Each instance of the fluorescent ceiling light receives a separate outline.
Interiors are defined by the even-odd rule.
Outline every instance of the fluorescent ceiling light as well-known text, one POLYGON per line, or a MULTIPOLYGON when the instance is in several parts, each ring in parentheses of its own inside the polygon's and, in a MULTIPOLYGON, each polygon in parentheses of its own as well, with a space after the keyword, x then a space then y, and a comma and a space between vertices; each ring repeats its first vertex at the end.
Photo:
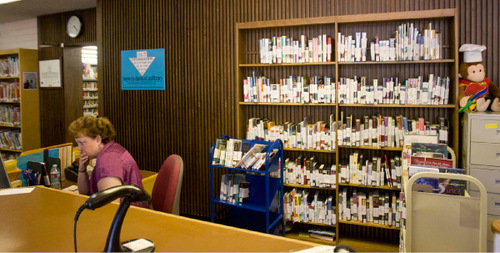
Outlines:
POLYGON ((97 46, 86 46, 81 49, 90 49, 97 50, 97 46))
POLYGON ((97 51, 87 50, 83 49, 81 52, 83 53, 81 54, 86 54, 97 55, 97 51))
POLYGON ((0 4, 7 4, 8 3, 20 1, 21 0, 0 0, 0 4))

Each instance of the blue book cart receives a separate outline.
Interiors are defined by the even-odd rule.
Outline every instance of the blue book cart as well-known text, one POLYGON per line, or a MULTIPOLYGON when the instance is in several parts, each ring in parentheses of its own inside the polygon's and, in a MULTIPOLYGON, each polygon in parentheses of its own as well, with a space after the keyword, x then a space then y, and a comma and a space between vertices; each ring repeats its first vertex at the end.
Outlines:
MULTIPOLYGON (((216 144, 215 142, 210 149, 210 183, 211 221, 233 226, 272 234, 277 232, 280 226, 283 236, 285 235, 285 224, 283 206, 283 143, 279 139, 273 142, 254 140, 250 140, 238 139, 242 141, 243 147, 251 148, 256 144, 264 144, 268 146, 262 151, 266 153, 265 164, 258 170, 230 167, 217 165, 213 165, 213 154, 216 144), (250 194, 247 202, 235 204, 220 200, 220 183, 222 174, 235 174, 240 173, 245 174, 245 181, 250 183, 250 194), (276 149, 277 153, 270 159, 270 152, 276 149), (276 176, 270 176, 271 173, 276 176)), ((225 134, 219 138, 230 139, 225 134)))

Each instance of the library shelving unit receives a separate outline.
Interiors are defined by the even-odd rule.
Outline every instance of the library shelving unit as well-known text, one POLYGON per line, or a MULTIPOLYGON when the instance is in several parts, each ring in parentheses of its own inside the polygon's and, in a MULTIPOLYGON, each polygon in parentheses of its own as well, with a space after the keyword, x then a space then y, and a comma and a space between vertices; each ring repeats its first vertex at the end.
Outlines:
MULTIPOLYGON (((459 120, 457 111, 458 81, 458 25, 456 9, 438 9, 432 10, 351 15, 308 18, 285 20, 249 22, 236 24, 236 80, 237 128, 238 138, 246 138, 248 120, 252 118, 267 118, 278 124, 289 122, 299 122, 306 118, 308 122, 327 121, 330 114, 334 114, 337 124, 350 114, 355 119, 362 119, 365 115, 371 117, 378 114, 393 117, 402 115, 410 119, 425 118, 429 123, 436 124, 439 118, 443 118, 448 126, 448 146, 458 153, 459 120), (338 84, 341 78, 366 77, 367 83, 374 79, 397 77, 403 84, 406 79, 423 76, 426 81, 430 74, 450 78, 449 97, 448 104, 439 105, 351 104, 339 104, 338 89, 336 93, 336 103, 326 104, 276 103, 262 103, 244 102, 243 80, 254 73, 270 78, 272 84, 289 76, 330 76, 338 84), (399 25, 411 23, 422 32, 428 24, 432 22, 432 28, 440 32, 442 40, 440 59, 407 61, 370 61, 370 53, 367 52, 367 62, 341 62, 337 52, 337 33, 354 36, 356 32, 366 32, 368 41, 373 41, 376 35, 382 40, 393 38, 392 33, 397 30, 399 25), (311 38, 325 34, 335 39, 332 62, 273 64, 264 64, 260 62, 259 39, 285 35, 289 38, 298 38, 302 35, 311 38)), ((357 152, 369 159, 375 156, 392 158, 401 155, 402 147, 389 147, 383 148, 342 146, 336 142, 335 151, 326 152, 316 151, 304 151, 285 148, 285 158, 289 157, 293 158, 301 155, 314 156, 319 163, 337 164, 337 188, 329 190, 335 193, 337 207, 341 190, 345 189, 369 192, 375 190, 381 193, 398 193, 401 190, 385 186, 379 187, 345 184, 339 184, 339 165, 348 163, 350 154, 357 152)), ((332 243, 346 243, 350 240, 371 240, 387 242, 389 246, 399 244, 400 231, 397 227, 340 220, 337 212, 336 240, 332 243)), ((306 238, 293 233, 286 235, 302 239, 306 238)))
POLYGON ((85 64, 84 62, 83 67, 83 113, 85 117, 85 115, 98 116, 98 97, 97 68, 97 64, 85 64))
POLYGON ((0 68, 4 68, 0 71, 0 86, 2 91, 0 95, 1 122, 0 125, 1 142, 0 151, 5 160, 14 158, 23 151, 39 148, 41 144, 40 135, 39 94, 37 78, 38 74, 38 51, 27 49, 10 49, 8 50, 0 50, 0 68), (25 76, 30 80, 24 80, 25 76))
MULTIPOLYGON (((273 233, 284 227, 283 202, 283 171, 282 167, 283 155, 283 143, 279 140, 273 142, 242 140, 243 149, 252 147, 256 144, 263 144, 268 146, 262 152, 266 153, 265 163, 261 169, 257 170, 217 165, 213 165, 213 155, 216 143, 213 144, 210 151, 210 189, 211 211, 211 221, 262 232, 269 233, 273 233), (221 179, 220 175, 225 173, 232 174, 244 174, 244 181, 249 182, 249 193, 248 200, 243 203, 234 203, 221 199, 221 179), (277 150, 274 156, 270 157, 270 151, 277 150)), ((225 134, 219 139, 230 139, 225 134)))

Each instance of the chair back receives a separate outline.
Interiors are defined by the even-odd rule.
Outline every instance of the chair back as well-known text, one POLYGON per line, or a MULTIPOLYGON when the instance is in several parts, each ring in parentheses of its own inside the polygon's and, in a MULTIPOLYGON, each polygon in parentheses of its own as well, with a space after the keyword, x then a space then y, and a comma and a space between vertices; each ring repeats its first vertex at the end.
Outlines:
POLYGON ((154 210, 166 212, 166 213, 179 214, 179 205, 183 174, 183 159, 178 155, 172 154, 165 160, 158 174, 153 187, 152 196, 152 205, 154 210))

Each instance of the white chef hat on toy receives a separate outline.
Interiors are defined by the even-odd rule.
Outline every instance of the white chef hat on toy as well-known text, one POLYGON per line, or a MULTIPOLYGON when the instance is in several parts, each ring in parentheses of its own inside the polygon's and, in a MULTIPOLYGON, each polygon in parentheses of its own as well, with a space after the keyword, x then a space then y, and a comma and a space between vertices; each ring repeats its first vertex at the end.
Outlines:
POLYGON ((464 54, 463 60, 465 63, 482 62, 482 51, 486 50, 486 46, 482 45, 470 44, 464 44, 459 48, 459 52, 463 52, 464 54))

